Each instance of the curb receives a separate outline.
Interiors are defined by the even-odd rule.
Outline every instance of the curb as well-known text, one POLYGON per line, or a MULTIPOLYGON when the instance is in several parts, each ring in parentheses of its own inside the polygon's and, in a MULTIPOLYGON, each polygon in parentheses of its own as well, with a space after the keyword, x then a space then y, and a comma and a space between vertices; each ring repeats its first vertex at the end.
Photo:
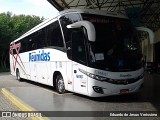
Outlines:
MULTIPOLYGON (((1 91, 5 97, 6 97, 16 106, 22 111, 37 111, 37 110, 33 108, 24 102, 22 100, 18 98, 6 89, 4 88, 2 88, 1 91)), ((31 117, 32 120, 50 120, 46 117, 31 117)))

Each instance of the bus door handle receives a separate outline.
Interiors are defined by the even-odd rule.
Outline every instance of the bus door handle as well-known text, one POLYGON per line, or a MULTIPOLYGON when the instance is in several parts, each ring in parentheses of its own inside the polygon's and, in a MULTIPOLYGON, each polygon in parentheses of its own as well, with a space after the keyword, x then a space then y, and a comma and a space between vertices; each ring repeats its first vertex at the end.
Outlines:
POLYGON ((76 69, 75 71, 74 69, 74 73, 77 73, 76 69))

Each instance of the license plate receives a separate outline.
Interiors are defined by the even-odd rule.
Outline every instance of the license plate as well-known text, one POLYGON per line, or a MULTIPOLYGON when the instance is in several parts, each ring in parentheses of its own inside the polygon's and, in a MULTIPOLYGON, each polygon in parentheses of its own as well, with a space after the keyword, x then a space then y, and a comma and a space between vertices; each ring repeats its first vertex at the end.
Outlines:
POLYGON ((129 90, 127 89, 122 89, 121 91, 120 89, 120 94, 125 94, 129 93, 129 90))

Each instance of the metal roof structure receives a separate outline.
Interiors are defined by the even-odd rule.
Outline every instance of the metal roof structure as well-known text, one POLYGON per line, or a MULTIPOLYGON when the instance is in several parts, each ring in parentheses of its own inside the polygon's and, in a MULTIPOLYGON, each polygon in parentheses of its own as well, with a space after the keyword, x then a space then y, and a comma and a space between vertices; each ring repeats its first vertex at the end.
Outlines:
MULTIPOLYGON (((120 13, 128 15, 129 18, 131 18, 131 20, 138 22, 141 26, 145 26, 153 30, 153 31, 157 31, 160 27, 160 0, 48 0, 48 2, 54 6, 57 10, 61 11, 65 9, 75 8, 90 9, 97 9, 109 11, 114 12, 120 12, 120 13)), ((137 22, 136 24, 138 25, 137 22)))

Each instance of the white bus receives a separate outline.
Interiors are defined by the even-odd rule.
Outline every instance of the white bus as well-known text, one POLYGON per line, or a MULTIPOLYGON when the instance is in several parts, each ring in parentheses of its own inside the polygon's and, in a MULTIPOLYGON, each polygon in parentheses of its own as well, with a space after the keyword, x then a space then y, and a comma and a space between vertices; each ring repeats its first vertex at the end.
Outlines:
POLYGON ((125 16, 114 13, 108 13, 104 11, 92 10, 78 10, 70 9, 58 13, 57 17, 48 20, 43 22, 12 42, 10 45, 10 64, 11 74, 17 77, 18 81, 22 78, 55 87, 58 93, 63 94, 65 90, 89 96, 94 97, 99 97, 111 95, 115 95, 131 93, 138 91, 143 86, 144 72, 142 60, 141 41, 138 37, 137 30, 146 31, 149 33, 149 38, 153 40, 153 32, 146 28, 141 27, 136 29, 132 25, 130 20, 125 16))

